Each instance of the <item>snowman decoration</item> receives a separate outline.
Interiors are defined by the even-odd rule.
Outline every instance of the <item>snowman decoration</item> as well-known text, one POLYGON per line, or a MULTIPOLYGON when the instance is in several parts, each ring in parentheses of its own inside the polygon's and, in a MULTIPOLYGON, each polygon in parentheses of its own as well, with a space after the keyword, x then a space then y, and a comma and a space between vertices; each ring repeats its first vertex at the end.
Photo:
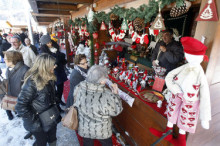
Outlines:
POLYGON ((169 99, 167 110, 167 115, 168 121, 166 130, 163 132, 157 130, 153 128, 150 128, 151 133, 156 136, 160 137, 169 130, 172 129, 175 123, 179 128, 179 135, 177 139, 174 139, 170 133, 165 139, 175 145, 182 146, 186 146, 186 132, 195 133, 197 123, 199 117, 201 121, 201 126, 205 129, 209 129, 209 122, 211 119, 211 112, 210 95, 209 88, 206 77, 202 68, 200 64, 202 61, 207 59, 207 56, 205 55, 207 47, 202 43, 194 38, 188 37, 181 38, 181 42, 184 48, 185 56, 188 63, 179 67, 169 72, 165 79, 167 88, 171 91, 172 95, 169 99))

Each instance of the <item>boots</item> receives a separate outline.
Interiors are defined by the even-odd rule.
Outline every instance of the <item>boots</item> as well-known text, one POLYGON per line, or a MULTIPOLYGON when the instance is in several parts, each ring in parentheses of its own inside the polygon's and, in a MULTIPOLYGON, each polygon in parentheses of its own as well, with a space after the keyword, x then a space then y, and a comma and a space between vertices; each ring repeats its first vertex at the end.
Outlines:
MULTIPOLYGON (((152 134, 158 137, 162 137, 164 133, 165 134, 168 130, 170 130, 174 128, 166 127, 165 131, 163 132, 157 130, 153 128, 151 128, 149 129, 152 134)), ((172 133, 170 134, 163 139, 170 141, 172 138, 172 133)))
POLYGON ((51 143, 49 143, 49 146, 56 146, 57 142, 57 140, 56 140, 51 143))
POLYGON ((9 120, 12 120, 14 118, 13 115, 10 110, 6 110, 7 115, 9 120))
POLYGON ((28 132, 24 137, 24 139, 28 139, 32 137, 32 133, 30 132, 28 132))

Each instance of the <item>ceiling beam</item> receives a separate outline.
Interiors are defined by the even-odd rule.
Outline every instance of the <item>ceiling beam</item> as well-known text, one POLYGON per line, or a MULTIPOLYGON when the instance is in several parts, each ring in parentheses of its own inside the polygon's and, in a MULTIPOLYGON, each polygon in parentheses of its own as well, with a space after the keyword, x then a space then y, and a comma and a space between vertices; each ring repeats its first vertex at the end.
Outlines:
POLYGON ((38 22, 53 22, 60 17, 37 17, 38 22))
POLYGON ((68 11, 62 11, 48 10, 39 10, 39 14, 56 14, 61 16, 62 15, 66 15, 70 16, 70 12, 68 11))
POLYGON ((93 0, 35 0, 37 1, 46 2, 61 3, 78 4, 92 4, 93 2, 93 0))
POLYGON ((47 25, 47 27, 50 23, 51 25, 51 22, 38 22, 38 25, 42 25, 40 26, 45 25, 43 26, 47 25))
POLYGON ((68 15, 64 15, 54 14, 48 14, 34 13, 32 11, 31 15, 34 17, 37 17, 35 16, 40 17, 70 17, 68 15))
POLYGON ((78 10, 77 6, 72 4, 73 5, 63 4, 47 4, 42 3, 38 4, 38 10, 52 10, 67 11, 77 11, 78 10))

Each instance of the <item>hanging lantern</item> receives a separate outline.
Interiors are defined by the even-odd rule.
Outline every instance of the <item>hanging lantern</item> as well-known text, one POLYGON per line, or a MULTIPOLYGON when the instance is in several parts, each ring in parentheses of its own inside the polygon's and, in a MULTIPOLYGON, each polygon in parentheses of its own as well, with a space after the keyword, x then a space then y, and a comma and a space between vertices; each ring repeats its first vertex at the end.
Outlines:
POLYGON ((177 17, 184 14, 188 12, 188 11, 191 6, 191 2, 187 1, 184 1, 184 2, 183 6, 179 7, 176 6, 176 5, 171 9, 170 14, 171 17, 177 17))
POLYGON ((166 29, 164 23, 164 18, 163 20, 162 16, 160 12, 159 13, 155 19, 151 27, 150 28, 154 30, 165 30, 166 29))
POLYGON ((107 28, 104 22, 102 20, 102 23, 100 29, 101 30, 107 30, 107 28))
POLYGON ((121 30, 129 30, 128 24, 126 18, 124 18, 121 26, 121 30))
POLYGON ((205 6, 196 19, 196 21, 218 21, 218 17, 216 7, 214 0, 208 0, 207 4, 205 6))
POLYGON ((94 32, 93 34, 93 38, 96 39, 98 38, 98 32, 94 32))

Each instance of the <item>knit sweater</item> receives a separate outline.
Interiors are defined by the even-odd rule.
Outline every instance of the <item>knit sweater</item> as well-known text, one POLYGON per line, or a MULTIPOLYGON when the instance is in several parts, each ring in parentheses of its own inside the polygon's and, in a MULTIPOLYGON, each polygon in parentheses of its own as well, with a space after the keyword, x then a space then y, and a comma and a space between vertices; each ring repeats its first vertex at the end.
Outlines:
POLYGON ((200 120, 207 121, 211 120, 211 112, 210 95, 209 88, 206 77, 202 68, 201 65, 196 66, 194 67, 190 67, 188 63, 184 65, 169 72, 165 79, 167 87, 174 95, 178 93, 183 93, 184 102, 195 102, 199 100, 200 102, 199 113, 200 111, 200 120))
POLYGON ((83 81, 76 88, 74 94, 75 100, 74 107, 75 105, 78 109, 78 114, 79 124, 78 131, 79 135, 85 138, 98 139, 106 139, 112 136, 112 128, 111 130, 112 122, 112 116, 116 116, 121 113, 122 109, 122 103, 120 98, 118 95, 114 94, 108 89, 103 85, 98 85, 90 83, 83 81))

